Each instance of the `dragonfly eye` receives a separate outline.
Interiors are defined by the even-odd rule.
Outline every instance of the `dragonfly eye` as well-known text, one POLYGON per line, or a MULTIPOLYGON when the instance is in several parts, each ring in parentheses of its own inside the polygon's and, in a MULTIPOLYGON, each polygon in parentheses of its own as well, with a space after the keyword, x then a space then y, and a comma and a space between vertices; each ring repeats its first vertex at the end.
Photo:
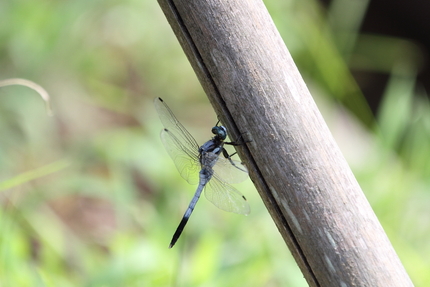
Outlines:
POLYGON ((212 128, 212 133, 214 134, 222 140, 225 140, 227 136, 227 132, 225 127, 223 126, 216 126, 212 128))

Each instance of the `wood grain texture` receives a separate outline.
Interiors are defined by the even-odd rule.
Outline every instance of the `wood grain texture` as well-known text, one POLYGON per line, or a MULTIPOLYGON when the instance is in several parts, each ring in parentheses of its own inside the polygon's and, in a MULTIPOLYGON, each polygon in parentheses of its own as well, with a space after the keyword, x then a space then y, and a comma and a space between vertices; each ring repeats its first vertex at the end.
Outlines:
POLYGON ((250 176, 310 286, 413 286, 400 261, 327 127, 291 57, 264 5, 260 0, 158 0, 210 100, 233 139, 242 131, 252 141, 237 149, 240 156, 250 170, 250 176))

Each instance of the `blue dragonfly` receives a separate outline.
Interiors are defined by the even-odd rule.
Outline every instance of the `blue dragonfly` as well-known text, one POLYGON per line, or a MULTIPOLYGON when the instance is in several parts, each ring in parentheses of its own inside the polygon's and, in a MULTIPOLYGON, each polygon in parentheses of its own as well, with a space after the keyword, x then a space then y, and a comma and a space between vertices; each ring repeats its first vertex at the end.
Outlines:
POLYGON ((212 129, 213 137, 202 145, 200 147, 194 138, 177 119, 171 110, 161 98, 154 98, 154 105, 164 128, 161 132, 161 140, 171 158, 172 158, 181 176, 190 184, 198 184, 196 191, 183 217, 172 238, 169 248, 172 248, 180 236, 193 211, 196 204, 203 190, 207 199, 220 209, 230 212, 247 215, 250 213, 250 208, 245 197, 236 189, 228 183, 239 183, 246 179, 248 174, 246 167, 238 161, 230 159, 232 158, 224 148, 224 144, 231 145, 239 145, 239 143, 233 142, 226 142, 227 130, 224 126, 220 126, 218 122, 212 129))

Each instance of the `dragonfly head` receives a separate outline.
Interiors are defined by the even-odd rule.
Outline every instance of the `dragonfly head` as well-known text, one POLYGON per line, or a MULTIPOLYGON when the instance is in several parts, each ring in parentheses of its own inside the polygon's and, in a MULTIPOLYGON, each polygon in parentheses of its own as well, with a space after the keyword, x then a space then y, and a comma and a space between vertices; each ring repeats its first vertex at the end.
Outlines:
POLYGON ((227 135, 227 129, 223 126, 216 126, 212 128, 212 133, 219 139, 223 141, 226 139, 227 135))

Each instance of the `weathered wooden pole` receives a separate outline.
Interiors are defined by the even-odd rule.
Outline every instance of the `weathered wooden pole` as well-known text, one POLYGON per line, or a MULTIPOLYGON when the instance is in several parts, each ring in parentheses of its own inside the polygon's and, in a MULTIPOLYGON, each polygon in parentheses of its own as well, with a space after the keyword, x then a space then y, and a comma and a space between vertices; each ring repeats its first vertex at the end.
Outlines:
POLYGON ((234 138, 241 132, 246 132, 246 137, 252 141, 238 148, 239 154, 250 170, 250 176, 310 286, 413 286, 400 261, 328 129, 290 55, 262 1, 258 0, 158 0, 211 102, 230 132, 230 137, 234 138))

